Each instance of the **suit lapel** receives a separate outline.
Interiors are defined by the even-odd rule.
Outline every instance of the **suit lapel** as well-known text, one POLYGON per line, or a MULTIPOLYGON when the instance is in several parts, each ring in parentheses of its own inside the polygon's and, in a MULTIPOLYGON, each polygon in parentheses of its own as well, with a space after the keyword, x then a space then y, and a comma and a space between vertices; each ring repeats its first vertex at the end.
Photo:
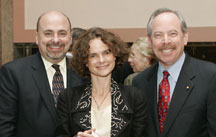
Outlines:
POLYGON ((131 114, 133 113, 131 107, 130 109, 129 104, 127 104, 125 100, 127 100, 123 95, 123 89, 113 80, 112 79, 111 87, 112 105, 111 123, 111 137, 117 137, 121 135, 122 131, 124 131, 127 126, 128 125, 130 121, 129 120, 125 115, 131 114))
POLYGON ((54 103, 53 97, 51 93, 51 91, 48 80, 44 65, 39 53, 37 56, 35 56, 35 60, 32 64, 33 73, 32 73, 34 81, 35 81, 37 87, 39 92, 40 92, 42 99, 44 102, 54 121, 56 122, 56 117, 57 117, 55 108, 54 103))
POLYGON ((75 106, 74 110, 71 111, 71 113, 75 113, 76 115, 74 119, 75 119, 76 124, 84 130, 88 130, 91 129, 91 112, 90 114, 91 108, 91 93, 92 87, 91 83, 87 83, 89 84, 82 86, 85 88, 81 88, 80 91, 81 92, 83 92, 77 104, 75 104, 75 106))
POLYGON ((81 85, 85 83, 87 83, 87 81, 84 81, 82 77, 75 72, 70 66, 69 64, 69 60, 67 58, 67 88, 81 85))
POLYGON ((178 79, 175 87, 173 95, 171 101, 169 109, 167 115, 165 125, 163 130, 162 137, 164 137, 172 126, 175 120, 185 103, 187 99, 191 93, 194 85, 193 82, 194 77, 195 79, 195 75, 193 70, 193 66, 191 62, 190 61, 190 57, 186 56, 185 61, 184 63, 178 79))
POLYGON ((69 61, 66 57, 66 63, 67 69, 66 73, 67 71, 67 88, 71 87, 73 85, 71 83, 75 80, 73 79, 72 78, 73 74, 74 75, 72 71, 72 69, 69 65, 69 61))
MULTIPOLYGON (((129 121, 125 116, 124 114, 128 114, 132 113, 132 109, 128 107, 129 105, 125 102, 124 98, 121 93, 119 87, 116 82, 112 80, 111 88, 112 104, 112 110, 111 123, 112 121, 111 130, 111 135, 112 137, 116 137, 120 135, 121 133, 125 128, 128 125, 129 121)), ((81 90, 84 90, 84 92, 81 96, 75 108, 75 110, 72 110, 71 113, 77 113, 75 120, 76 120, 76 124, 84 130, 92 129, 91 128, 91 100, 92 100, 91 96, 92 86, 91 84, 87 84, 86 88, 81 90)))

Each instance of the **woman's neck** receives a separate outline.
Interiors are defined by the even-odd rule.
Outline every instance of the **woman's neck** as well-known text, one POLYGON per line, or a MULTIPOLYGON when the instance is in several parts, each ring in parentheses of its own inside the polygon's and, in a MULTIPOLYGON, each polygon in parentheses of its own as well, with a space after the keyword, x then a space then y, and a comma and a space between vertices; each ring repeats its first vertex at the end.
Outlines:
POLYGON ((110 92, 111 86, 111 75, 107 77, 93 77, 91 78, 92 82, 92 91, 94 95, 103 95, 107 93, 109 90, 110 92))

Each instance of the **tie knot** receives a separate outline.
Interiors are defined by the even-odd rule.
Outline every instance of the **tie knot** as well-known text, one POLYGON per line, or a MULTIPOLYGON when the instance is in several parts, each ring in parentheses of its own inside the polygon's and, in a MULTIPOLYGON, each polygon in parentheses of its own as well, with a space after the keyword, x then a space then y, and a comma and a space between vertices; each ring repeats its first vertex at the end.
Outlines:
POLYGON ((52 67, 58 72, 60 72, 59 66, 60 68, 60 66, 56 64, 53 64, 52 67))
POLYGON ((169 76, 169 72, 167 71, 163 71, 164 77, 168 77, 169 76))

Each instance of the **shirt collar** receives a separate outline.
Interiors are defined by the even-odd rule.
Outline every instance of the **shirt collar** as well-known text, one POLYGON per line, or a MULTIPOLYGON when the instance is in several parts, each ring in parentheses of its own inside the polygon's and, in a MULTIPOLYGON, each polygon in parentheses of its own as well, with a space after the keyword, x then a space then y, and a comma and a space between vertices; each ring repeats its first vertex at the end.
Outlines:
MULTIPOLYGON (((41 57, 44 63, 45 69, 47 70, 51 68, 52 68, 52 66, 53 64, 45 59, 42 55, 41 57)), ((66 58, 65 57, 58 63, 56 64, 60 65, 60 70, 64 70, 66 63, 66 58)))
POLYGON ((180 73, 182 67, 185 59, 185 53, 183 52, 182 56, 180 58, 177 62, 167 69, 164 68, 160 63, 159 61, 158 75, 159 73, 160 77, 163 77, 163 71, 166 70, 168 71, 170 75, 175 81, 176 83, 178 78, 178 77, 180 73))

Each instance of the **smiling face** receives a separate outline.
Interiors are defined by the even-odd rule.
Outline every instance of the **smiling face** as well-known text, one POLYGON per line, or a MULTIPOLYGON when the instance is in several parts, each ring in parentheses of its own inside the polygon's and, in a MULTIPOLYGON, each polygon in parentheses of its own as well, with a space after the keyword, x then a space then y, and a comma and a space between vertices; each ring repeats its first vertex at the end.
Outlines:
POLYGON ((188 33, 183 33, 181 28, 181 24, 177 16, 174 14, 170 12, 164 12, 155 17, 155 19, 153 21, 151 29, 152 33, 152 34, 149 38, 149 45, 152 47, 155 54, 159 60, 163 67, 168 68, 176 62, 182 55, 184 50, 184 46, 186 46, 188 41, 188 33))
POLYGON ((89 44, 90 46, 89 50, 89 54, 87 66, 89 69, 91 76, 104 77, 111 76, 112 70, 114 69, 115 65, 115 61, 116 59, 113 53, 106 44, 103 43, 100 38, 98 38, 90 40, 89 44))
POLYGON ((43 57, 48 61, 52 63, 57 63, 59 62, 65 57, 66 53, 70 47, 72 39, 71 34, 70 25, 68 19, 62 14, 58 12, 54 11, 47 13, 40 18, 39 24, 38 31, 36 35, 36 42, 38 46, 40 52, 43 57))

